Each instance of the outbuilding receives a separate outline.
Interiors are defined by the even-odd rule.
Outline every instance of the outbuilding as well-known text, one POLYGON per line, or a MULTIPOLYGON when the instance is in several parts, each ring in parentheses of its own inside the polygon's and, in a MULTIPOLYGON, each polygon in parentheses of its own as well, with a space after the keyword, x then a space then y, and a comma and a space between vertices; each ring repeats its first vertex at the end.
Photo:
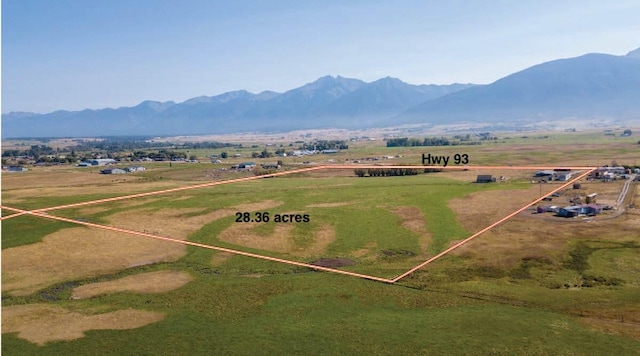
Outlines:
POLYGON ((493 178, 492 175, 478 175, 477 178, 476 183, 486 183, 495 182, 497 178, 493 178))

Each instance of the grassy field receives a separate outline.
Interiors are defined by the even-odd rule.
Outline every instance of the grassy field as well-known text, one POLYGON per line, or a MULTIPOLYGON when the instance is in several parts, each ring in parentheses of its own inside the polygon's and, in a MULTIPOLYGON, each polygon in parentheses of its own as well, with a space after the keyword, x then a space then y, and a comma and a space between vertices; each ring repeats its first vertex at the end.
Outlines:
MULTIPOLYGON (((393 285, 117 233, 28 216, 2 220, 2 351, 8 354, 95 354, 97 350, 115 354, 521 354, 544 355, 638 354, 640 342, 640 215, 633 208, 615 218, 590 221, 545 219, 524 213, 393 285)), ((530 171, 447 172, 401 177, 354 177, 353 172, 328 170, 52 211, 54 215, 308 263, 323 258, 341 258, 354 264, 338 268, 383 277, 395 276, 555 187, 529 184, 530 171), (236 222, 236 213, 269 213, 270 222, 236 222), (476 174, 507 175, 507 181, 495 184, 473 184, 476 174), (275 214, 307 214, 310 222, 274 223, 275 214)), ((238 177, 239 173, 227 175, 212 164, 155 165, 144 172, 116 179, 72 167, 55 167, 53 176, 43 169, 3 176, 3 205, 32 209, 238 177)), ((572 133, 553 138, 515 137, 490 145, 438 148, 383 148, 380 141, 358 142, 347 152, 331 157, 337 161, 385 155, 401 155, 395 160, 415 164, 421 153, 443 154, 468 153, 475 164, 587 164, 595 160, 629 162, 637 151, 635 142, 592 134, 590 147, 575 143, 572 133)), ((613 195, 616 188, 588 183, 589 190, 613 195)), ((640 207, 640 187, 635 185, 630 200, 640 207)))

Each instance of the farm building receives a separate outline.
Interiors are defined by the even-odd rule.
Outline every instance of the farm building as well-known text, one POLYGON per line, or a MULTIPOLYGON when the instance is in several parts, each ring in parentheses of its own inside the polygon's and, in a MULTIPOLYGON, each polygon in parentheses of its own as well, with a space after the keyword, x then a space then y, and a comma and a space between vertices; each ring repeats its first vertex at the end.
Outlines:
POLYGON ((569 206, 562 208, 558 209, 557 215, 561 217, 576 217, 580 215, 586 215, 590 216, 595 215, 602 213, 602 206, 595 204, 587 204, 585 205, 581 205, 569 206))
POLYGON ((542 170, 544 171, 539 171, 535 173, 534 177, 552 177, 555 173, 554 171, 550 170, 542 170))
POLYGON ((143 166, 133 166, 123 169, 127 172, 133 172, 144 171, 147 169, 143 166))
POLYGON ((476 181, 476 183, 486 183, 495 182, 497 178, 493 178, 492 175, 478 175, 476 181))
POLYGON ((237 169, 251 169, 255 168, 256 164, 255 162, 244 162, 237 165, 237 169))
POLYGON ((111 168, 107 169, 104 169, 99 172, 102 174, 124 174, 128 172, 123 169, 117 168, 111 168))
POLYGON ((558 181, 567 181, 571 179, 572 175, 572 173, 568 173, 570 172, 566 173, 558 173, 555 175, 555 179, 558 181))

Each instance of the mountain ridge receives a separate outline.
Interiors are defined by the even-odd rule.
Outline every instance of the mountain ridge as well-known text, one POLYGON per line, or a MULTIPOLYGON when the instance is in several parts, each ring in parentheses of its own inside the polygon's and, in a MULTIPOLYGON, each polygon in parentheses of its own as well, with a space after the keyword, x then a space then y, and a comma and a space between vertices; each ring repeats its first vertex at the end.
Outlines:
POLYGON ((314 81, 281 93, 266 91, 256 94, 243 90, 232 91, 213 96, 198 96, 179 103, 171 101, 162 102, 147 100, 131 107, 88 109, 77 111, 60 110, 45 114, 19 112, 2 115, 2 137, 42 137, 130 135, 185 135, 242 132, 289 131, 298 129, 339 128, 355 129, 396 126, 408 124, 441 125, 468 123, 498 124, 502 122, 528 122, 576 119, 640 120, 640 62, 640 48, 622 56, 596 53, 544 62, 503 77, 490 84, 413 85, 392 77, 385 77, 368 83, 358 79, 326 75, 314 81))

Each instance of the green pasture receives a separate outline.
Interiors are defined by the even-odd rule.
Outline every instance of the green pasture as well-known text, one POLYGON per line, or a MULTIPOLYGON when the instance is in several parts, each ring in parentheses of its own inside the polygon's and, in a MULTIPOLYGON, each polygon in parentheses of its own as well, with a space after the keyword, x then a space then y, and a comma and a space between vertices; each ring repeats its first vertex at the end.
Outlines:
MULTIPOLYGON (((500 268, 484 266, 469 258, 448 256, 392 285, 240 256, 233 256, 216 266, 211 261, 218 252, 188 246, 186 256, 176 262, 136 267, 111 274, 57 284, 25 297, 3 296, 2 305, 49 303, 83 313, 104 312, 132 308, 166 313, 164 320, 138 329, 87 331, 84 338, 36 346, 12 334, 2 334, 2 352, 11 355, 173 354, 178 355, 243 354, 336 354, 593 355, 638 355, 640 340, 623 333, 597 331, 583 321, 596 314, 611 322, 625 319, 634 331, 629 314, 637 315, 640 298, 638 239, 632 236, 626 241, 612 243, 603 238, 568 240, 569 252, 561 263, 551 264, 543 260, 523 261, 517 266, 500 268), (72 286, 117 279, 129 275, 165 269, 186 271, 196 278, 182 288, 163 294, 137 294, 122 292, 81 300, 69 300, 72 286), (564 286, 587 280, 585 287, 564 286)), ((400 226, 402 219, 392 211, 399 206, 419 208, 434 239, 426 252, 430 255, 442 250, 450 241, 470 235, 460 225, 446 203, 451 199, 486 189, 519 189, 527 186, 518 182, 485 185, 442 178, 436 174, 401 177, 323 177, 310 174, 256 180, 137 199, 135 207, 127 201, 99 204, 103 211, 83 215, 82 209, 62 209, 51 214, 104 224, 113 213, 142 209, 149 214, 166 209, 200 209, 191 214, 206 214, 213 211, 268 200, 283 202, 279 207, 262 210, 273 215, 292 212, 309 214, 311 222, 294 224, 293 235, 296 247, 310 246, 314 232, 327 223, 336 230, 336 238, 322 255, 305 258, 238 246, 218 239, 220 232, 237 223, 234 215, 207 224, 190 236, 188 240, 306 262, 318 257, 347 257, 357 264, 342 269, 391 278, 424 260, 417 234, 400 226), (383 257, 381 250, 410 251, 416 256, 383 257), (308 207, 333 203, 347 203, 331 207, 308 207)), ((2 222, 2 248, 8 248, 33 243, 71 224, 22 215, 2 222)), ((187 181, 190 169, 197 168, 196 176, 212 166, 185 165, 176 167, 158 167, 141 175, 147 178, 187 181)), ((80 194, 66 198, 30 198, 22 207, 31 209, 102 198, 80 194)), ((276 225, 271 221, 254 228, 253 232, 267 237, 276 225)), ((413 148, 415 157, 421 152, 461 152, 456 148, 413 148)), ((479 146, 470 148, 487 162, 493 157, 479 146)), ((537 160, 546 160, 548 152, 531 155, 537 160)))

